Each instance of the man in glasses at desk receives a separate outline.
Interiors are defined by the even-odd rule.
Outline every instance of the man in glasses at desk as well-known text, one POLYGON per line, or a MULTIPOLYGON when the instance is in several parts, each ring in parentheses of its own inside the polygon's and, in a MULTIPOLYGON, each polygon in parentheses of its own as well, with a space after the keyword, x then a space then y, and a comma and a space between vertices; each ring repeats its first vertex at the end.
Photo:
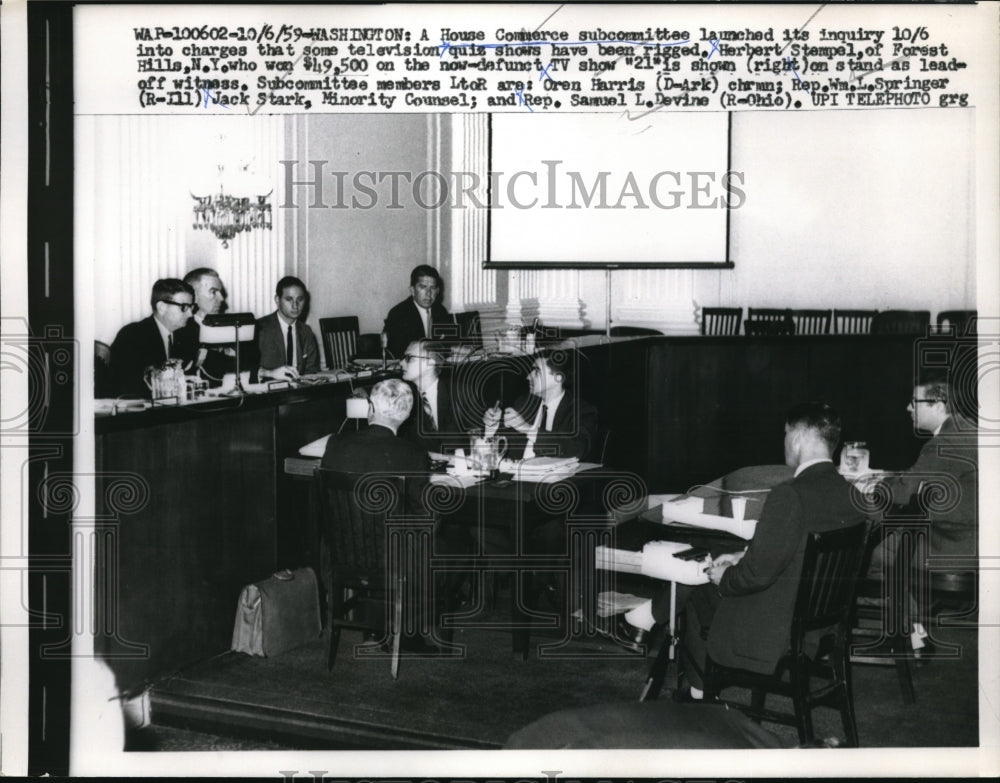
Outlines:
POLYGON ((186 369, 194 362, 198 348, 197 341, 183 328, 191 317, 194 304, 194 293, 191 286, 178 279, 158 279, 153 286, 150 300, 153 311, 150 316, 140 321, 128 324, 119 331, 111 347, 111 374, 114 393, 120 395, 151 396, 144 380, 145 368, 162 364, 168 359, 180 359, 186 369))

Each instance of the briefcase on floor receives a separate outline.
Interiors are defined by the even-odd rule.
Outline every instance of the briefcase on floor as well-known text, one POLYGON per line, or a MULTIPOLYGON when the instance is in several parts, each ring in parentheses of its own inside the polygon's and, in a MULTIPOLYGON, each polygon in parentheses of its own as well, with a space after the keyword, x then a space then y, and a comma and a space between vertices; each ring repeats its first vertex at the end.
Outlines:
POLYGON ((239 597, 232 641, 232 650, 256 656, 272 657, 317 639, 321 632, 321 623, 316 576, 311 568, 301 568, 294 571, 287 570, 279 571, 267 579, 244 587, 239 597))

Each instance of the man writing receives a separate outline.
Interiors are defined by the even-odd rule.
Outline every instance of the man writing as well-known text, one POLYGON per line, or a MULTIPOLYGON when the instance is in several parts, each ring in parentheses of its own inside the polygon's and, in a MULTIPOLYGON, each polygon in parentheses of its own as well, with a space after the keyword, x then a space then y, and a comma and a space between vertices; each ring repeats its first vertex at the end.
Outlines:
POLYGON ((389 312, 385 320, 385 331, 387 335, 387 348, 393 358, 400 359, 408 345, 413 341, 426 338, 435 339, 441 336, 442 331, 449 329, 454 333, 454 320, 445 307, 437 301, 443 287, 441 279, 436 269, 423 263, 412 270, 410 278, 410 297, 394 306, 389 312))
MULTIPOLYGON (((791 621, 808 534, 852 526, 865 521, 852 494, 852 486, 840 476, 831 459, 840 439, 841 425, 839 413, 823 403, 803 403, 791 409, 786 418, 784 442, 785 463, 796 470, 792 480, 771 489, 753 538, 743 555, 724 555, 711 562, 706 572, 711 583, 693 588, 685 605, 686 625, 681 650, 690 687, 675 694, 676 700, 703 699, 703 674, 706 654, 722 665, 771 674, 789 643, 791 621)), ((669 593, 628 612, 624 618, 631 626, 646 630, 668 619, 669 593)))
POLYGON ((292 276, 286 276, 278 282, 274 299, 277 306, 276 312, 257 320, 255 338, 260 357, 260 369, 258 373, 260 380, 268 379, 295 380, 302 374, 319 372, 319 353, 317 341, 314 334, 308 325, 300 321, 308 302, 308 293, 302 281, 292 276))
POLYGON ((143 320, 128 324, 119 331, 111 347, 111 374, 113 391, 117 395, 151 396, 144 379, 146 367, 163 364, 169 358, 181 359, 186 368, 194 363, 197 352, 197 341, 183 328, 189 321, 193 307, 194 295, 190 286, 179 279, 158 279, 153 286, 150 298, 153 314, 143 320))

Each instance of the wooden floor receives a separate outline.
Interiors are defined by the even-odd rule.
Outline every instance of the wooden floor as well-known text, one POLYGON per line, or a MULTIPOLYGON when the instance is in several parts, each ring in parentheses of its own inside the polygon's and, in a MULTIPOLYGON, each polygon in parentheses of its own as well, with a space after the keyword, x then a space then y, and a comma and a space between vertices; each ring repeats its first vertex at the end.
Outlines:
MULTIPOLYGON (((552 710, 637 699, 650 661, 627 653, 599 637, 538 651, 526 662, 511 657, 509 632, 475 629, 456 632, 455 642, 465 646, 462 653, 450 658, 403 660, 398 681, 391 680, 388 659, 351 653, 360 636, 345 630, 334 671, 325 669, 325 638, 274 659, 252 658, 230 652, 162 681, 152 691, 153 718, 156 725, 185 728, 187 732, 164 731, 163 749, 219 749, 219 736, 240 737, 237 748, 362 749, 488 749, 501 747, 513 731, 552 710)), ((854 691, 861 747, 969 747, 978 745, 978 660, 975 630, 937 629, 934 635, 959 647, 953 656, 913 670, 917 704, 903 705, 893 667, 853 666, 854 691)), ((837 713, 821 707, 813 713, 817 737, 843 737, 837 713)), ((793 728, 764 724, 791 746, 796 742, 793 728)), ((154 730, 140 745, 146 750, 159 747, 154 730)), ((534 637, 532 643, 553 644, 557 637, 534 637)))

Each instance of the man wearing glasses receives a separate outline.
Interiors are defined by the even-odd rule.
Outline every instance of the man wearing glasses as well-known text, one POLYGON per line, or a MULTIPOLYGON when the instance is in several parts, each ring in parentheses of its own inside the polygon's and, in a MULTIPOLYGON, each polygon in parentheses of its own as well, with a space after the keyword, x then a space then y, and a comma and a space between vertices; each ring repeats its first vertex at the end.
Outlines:
MULTIPOLYGON (((907 407, 916 431, 933 436, 922 446, 918 459, 911 468, 888 479, 885 484, 891 490, 894 503, 910 506, 929 522, 929 554, 933 556, 975 556, 977 552, 977 524, 978 456, 977 425, 956 413, 955 390, 946 378, 930 376, 915 386, 913 396, 907 407)), ((916 653, 925 647, 927 634, 922 622, 913 622, 911 642, 916 653)), ((880 570, 889 554, 880 544, 873 556, 872 571, 880 570)), ((925 564, 917 563, 916 568, 922 568, 925 564)), ((911 609, 921 616, 916 606, 911 609)))
POLYGON ((429 340, 418 340, 409 344, 402 357, 403 380, 413 385, 414 405, 410 416, 401 429, 399 433, 427 451, 441 452, 468 445, 465 429, 459 426, 450 384, 440 378, 444 357, 429 340))
POLYGON ((189 330, 183 329, 191 317, 194 306, 194 292, 191 286, 178 279, 158 279, 153 286, 151 296, 152 315, 140 321, 128 324, 119 331, 111 347, 111 374, 114 393, 120 395, 151 396, 144 380, 146 367, 163 364, 168 358, 182 360, 186 369, 195 362, 198 347, 189 330))
POLYGON ((387 348, 393 359, 400 359, 411 342, 425 338, 436 339, 446 334, 455 334, 454 320, 446 308, 438 301, 442 288, 442 281, 436 269, 428 265, 419 265, 412 270, 410 278, 410 297, 394 306, 389 312, 385 320, 385 331, 388 339, 387 348))

